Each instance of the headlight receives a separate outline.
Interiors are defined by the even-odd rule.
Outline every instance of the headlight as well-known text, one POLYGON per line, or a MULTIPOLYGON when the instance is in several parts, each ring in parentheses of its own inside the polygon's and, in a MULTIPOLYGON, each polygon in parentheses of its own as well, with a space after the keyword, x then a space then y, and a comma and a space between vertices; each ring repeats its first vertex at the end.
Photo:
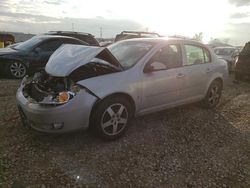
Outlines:
POLYGON ((70 98, 70 94, 67 92, 60 92, 57 97, 57 101, 61 104, 68 102, 70 98))
POLYGON ((65 91, 58 93, 59 94, 55 97, 57 98, 54 98, 54 101, 59 104, 64 104, 66 103, 71 99, 79 92, 81 88, 77 85, 75 85, 71 87, 70 91, 65 91))

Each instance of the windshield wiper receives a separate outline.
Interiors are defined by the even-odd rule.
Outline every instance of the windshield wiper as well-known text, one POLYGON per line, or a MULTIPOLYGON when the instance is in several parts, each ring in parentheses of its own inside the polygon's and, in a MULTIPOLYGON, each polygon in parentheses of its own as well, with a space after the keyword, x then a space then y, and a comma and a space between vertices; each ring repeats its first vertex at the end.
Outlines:
POLYGON ((119 70, 123 70, 124 69, 117 59, 114 56, 109 50, 108 48, 104 48, 104 50, 103 50, 95 57, 98 58, 107 62, 112 65, 117 67, 119 70))

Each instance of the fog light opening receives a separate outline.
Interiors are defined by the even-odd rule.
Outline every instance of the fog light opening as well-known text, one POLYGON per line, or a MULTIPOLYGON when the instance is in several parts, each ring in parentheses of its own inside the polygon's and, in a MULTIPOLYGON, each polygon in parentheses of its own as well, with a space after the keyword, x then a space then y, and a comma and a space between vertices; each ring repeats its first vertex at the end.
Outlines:
POLYGON ((55 130, 62 129, 64 125, 64 123, 63 122, 59 123, 53 123, 52 125, 53 129, 57 129, 55 130))

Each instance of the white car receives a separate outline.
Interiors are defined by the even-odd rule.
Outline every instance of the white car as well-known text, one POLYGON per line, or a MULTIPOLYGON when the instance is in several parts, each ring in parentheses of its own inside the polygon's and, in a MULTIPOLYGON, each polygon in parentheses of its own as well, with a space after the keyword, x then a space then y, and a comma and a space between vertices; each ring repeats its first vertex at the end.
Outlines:
POLYGON ((216 55, 220 58, 225 60, 228 64, 228 67, 229 71, 234 71, 235 67, 234 62, 235 64, 236 59, 239 54, 241 50, 239 48, 235 47, 216 47, 215 49, 214 47, 214 51, 216 55))
POLYGON ((17 92, 17 102, 23 122, 29 125, 38 131, 49 132, 66 132, 93 127, 102 138, 109 139, 116 139, 125 133, 128 123, 134 116, 138 116, 194 102, 201 101, 205 107, 212 108, 218 104, 223 86, 228 74, 227 67, 227 63, 223 60, 218 59, 214 52, 202 44, 191 40, 172 38, 144 38, 142 39, 134 39, 122 41, 111 45, 107 48, 75 45, 65 45, 61 47, 52 55, 47 64, 44 72, 36 74, 33 79, 29 80, 24 78, 17 92))

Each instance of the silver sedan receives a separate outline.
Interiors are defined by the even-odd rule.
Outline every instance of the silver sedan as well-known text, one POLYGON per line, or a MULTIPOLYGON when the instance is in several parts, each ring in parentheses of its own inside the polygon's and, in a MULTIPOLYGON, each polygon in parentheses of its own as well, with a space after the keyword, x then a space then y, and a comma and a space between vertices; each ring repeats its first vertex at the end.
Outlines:
POLYGON ((92 127, 103 139, 115 139, 124 134, 130 121, 134 116, 138 116, 158 111, 165 109, 199 101, 204 107, 211 108, 215 107, 218 103, 221 96, 222 89, 228 73, 226 62, 217 58, 213 51, 202 44, 191 40, 172 38, 164 38, 148 39, 135 39, 119 42, 111 45, 107 48, 72 45, 63 45, 52 55, 47 64, 44 71, 35 74, 32 79, 24 78, 17 92, 17 103, 23 123, 39 131, 48 132, 67 132, 92 127))

